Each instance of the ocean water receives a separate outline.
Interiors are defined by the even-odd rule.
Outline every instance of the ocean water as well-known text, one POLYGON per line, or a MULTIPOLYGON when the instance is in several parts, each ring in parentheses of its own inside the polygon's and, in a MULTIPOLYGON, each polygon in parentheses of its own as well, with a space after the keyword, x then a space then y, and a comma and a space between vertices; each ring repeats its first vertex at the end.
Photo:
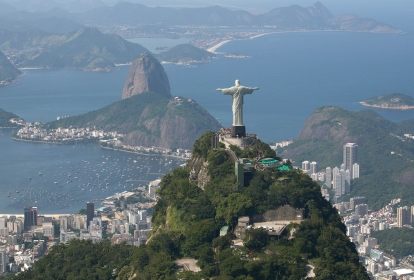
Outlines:
POLYGON ((188 38, 171 39, 167 38, 133 38, 129 39, 126 39, 131 42, 140 44, 142 45, 150 51, 154 53, 157 53, 162 52, 167 50, 156 50, 157 47, 173 47, 180 44, 184 44, 188 43, 192 40, 188 38))
MULTIPOLYGON (((244 111, 244 123, 248 132, 257 133, 263 141, 270 142, 296 138, 309 114, 320 106, 333 105, 356 111, 367 108, 358 103, 372 96, 398 92, 414 96, 413 63, 414 34, 381 34, 326 32, 307 32, 303 33, 281 33, 262 36, 251 40, 232 41, 221 46, 217 51, 228 53, 238 53, 251 56, 247 59, 226 58, 222 55, 208 63, 200 63, 193 67, 164 64, 173 95, 193 98, 225 126, 230 126, 232 121, 231 98, 214 89, 232 87, 236 79, 240 79, 242 85, 261 88, 245 98, 244 111)), ((125 182, 127 177, 139 180, 154 180, 182 162, 174 160, 166 166, 165 159, 156 159, 100 149, 99 145, 86 145, 64 146, 18 142, 10 139, 11 131, 2 129, 0 143, 0 213, 21 213, 25 205, 39 206, 39 213, 72 213, 86 207, 84 201, 106 197, 117 191, 130 188, 125 182), (80 169, 83 177, 69 182, 80 169), (102 175, 100 181, 96 181, 96 169, 102 175), (101 182, 105 189, 98 187, 101 182), (148 167, 155 171, 147 172, 148 167)), ((86 72, 68 69, 54 70, 24 70, 24 74, 17 85, 0 88, 0 108, 13 112, 30 122, 55 120, 57 116, 75 115, 98 109, 122 98, 122 88, 130 66, 121 66, 118 71, 104 73, 86 72)), ((414 110, 402 111, 373 109, 384 117, 394 121, 414 118, 414 110)), ((158 39, 153 45, 169 45, 158 39)))

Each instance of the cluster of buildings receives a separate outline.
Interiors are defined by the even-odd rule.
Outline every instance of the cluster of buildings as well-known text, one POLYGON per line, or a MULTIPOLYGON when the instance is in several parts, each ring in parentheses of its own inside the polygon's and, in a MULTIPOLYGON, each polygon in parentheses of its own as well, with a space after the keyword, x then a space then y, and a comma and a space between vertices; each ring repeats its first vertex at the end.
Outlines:
POLYGON ((23 271, 29 269, 38 258, 47 253, 52 246, 56 244, 53 240, 55 232, 54 224, 51 217, 38 216, 37 207, 24 207, 24 216, 15 216, 13 215, 0 217, 0 273, 23 271))
MULTIPOLYGON (((82 214, 63 215, 52 218, 38 215, 38 207, 24 207, 24 214, 20 216, 14 215, 0 217, 0 275, 9 272, 15 273, 31 268, 38 258, 48 253, 51 247, 59 243, 68 243, 71 239, 90 240, 94 242, 101 242, 107 238, 111 239, 112 244, 119 244, 125 241, 129 245, 139 246, 146 243, 148 234, 152 230, 151 223, 151 216, 156 202, 144 203, 129 203, 136 193, 123 191, 101 201, 102 208, 95 209, 95 202, 88 202, 86 206, 86 213, 82 214)), ((148 197, 157 198, 156 191, 159 187, 161 179, 149 183, 148 190, 144 187, 139 188, 148 197)))
POLYGON ((284 141, 275 143, 275 145, 270 145, 270 148, 274 150, 275 150, 279 147, 285 147, 293 143, 295 141, 291 140, 286 140, 288 141, 284 141))
MULTIPOLYGON (((359 178, 358 150, 358 146, 354 143, 348 143, 343 146, 343 162, 338 169, 338 167, 330 168, 332 167, 328 167, 324 170, 319 171, 319 167, 318 163, 314 161, 312 162, 306 161, 302 162, 302 166, 301 170, 309 175, 314 181, 325 182, 327 190, 333 190, 336 198, 338 198, 351 192, 351 179, 359 178)), ((322 193, 326 198, 330 198, 327 191, 322 193)))
POLYGON ((370 211, 366 202, 365 197, 355 197, 350 199, 350 202, 343 202, 333 205, 343 217, 343 221, 347 228, 347 234, 355 244, 361 260, 364 264, 368 272, 372 279, 414 279, 414 272, 410 264, 402 259, 398 260, 394 257, 385 253, 380 250, 380 245, 377 239, 371 236, 374 231, 380 231, 398 227, 409 226, 414 220, 413 214, 414 206, 410 207, 403 207, 397 208, 397 216, 393 211, 393 206, 399 203, 401 199, 393 199, 388 205, 377 211, 370 211))
POLYGON ((101 130, 98 130, 87 127, 85 128, 74 128, 72 127, 68 128, 46 129, 37 127, 36 125, 28 124, 22 128, 16 133, 17 137, 21 139, 25 139, 43 141, 59 142, 68 141, 78 141, 96 139, 109 138, 113 138, 115 141, 124 136, 115 132, 105 132, 101 130))
POLYGON ((111 139, 113 140, 101 140, 101 143, 107 143, 103 147, 107 146, 112 147, 119 150, 123 150, 135 152, 140 153, 145 153, 163 155, 173 156, 181 158, 188 159, 192 157, 192 155, 191 150, 178 148, 179 149, 173 150, 166 148, 152 146, 154 147, 151 147, 140 146, 126 145, 122 144, 120 140, 115 139, 111 139))

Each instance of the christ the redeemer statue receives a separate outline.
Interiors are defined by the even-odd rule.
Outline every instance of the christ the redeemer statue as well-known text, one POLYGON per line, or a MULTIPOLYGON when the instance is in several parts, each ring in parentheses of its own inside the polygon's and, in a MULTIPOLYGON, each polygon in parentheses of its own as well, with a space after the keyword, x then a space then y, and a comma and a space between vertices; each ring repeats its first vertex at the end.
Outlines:
POLYGON ((233 117, 232 136, 236 137, 237 136, 242 137, 240 136, 245 136, 245 129, 243 123, 243 113, 244 95, 248 94, 252 94, 254 90, 258 90, 260 88, 252 88, 241 86, 239 80, 235 80, 235 86, 225 89, 217 89, 217 91, 222 91, 224 95, 232 95, 233 99, 232 108, 233 113, 233 117))

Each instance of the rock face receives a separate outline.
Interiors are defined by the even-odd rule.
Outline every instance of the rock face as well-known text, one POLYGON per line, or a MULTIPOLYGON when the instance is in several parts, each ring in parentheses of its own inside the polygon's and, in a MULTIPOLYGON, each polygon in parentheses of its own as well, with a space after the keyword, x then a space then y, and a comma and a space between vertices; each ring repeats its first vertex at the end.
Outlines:
POLYGON ((204 123, 195 124, 191 118, 186 118, 177 114, 176 110, 181 110, 180 106, 175 105, 172 100, 167 107, 166 113, 152 118, 148 118, 145 116, 148 112, 146 109, 141 116, 139 123, 145 126, 145 130, 137 130, 129 133, 123 138, 123 143, 128 145, 152 147, 151 146, 170 148, 178 148, 191 149, 195 141, 208 130, 217 131, 222 127, 207 111, 200 109, 200 106, 194 107, 192 111, 197 110, 197 115, 204 119, 204 123))
POLYGON ((166 97, 170 98, 171 94, 169 82, 167 75, 162 66, 156 59, 149 54, 145 53, 137 57, 134 61, 131 66, 125 82, 122 95, 122 99, 125 99, 135 95, 150 91, 156 92, 166 97))

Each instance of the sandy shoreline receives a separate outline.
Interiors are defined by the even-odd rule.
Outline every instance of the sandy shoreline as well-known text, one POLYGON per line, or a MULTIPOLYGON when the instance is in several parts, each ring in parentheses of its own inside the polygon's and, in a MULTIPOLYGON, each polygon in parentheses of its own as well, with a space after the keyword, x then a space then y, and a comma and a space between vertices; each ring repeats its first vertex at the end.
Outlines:
POLYGON ((224 41, 223 41, 217 44, 212 47, 211 46, 208 50, 207 48, 207 51, 214 53, 216 49, 228 42, 233 40, 226 40, 224 41))
POLYGON ((383 109, 387 109, 402 110, 407 110, 414 109, 414 106, 410 106, 404 105, 406 106, 393 107, 389 107, 386 105, 371 105, 364 102, 358 102, 364 106, 369 107, 379 108, 383 109))

